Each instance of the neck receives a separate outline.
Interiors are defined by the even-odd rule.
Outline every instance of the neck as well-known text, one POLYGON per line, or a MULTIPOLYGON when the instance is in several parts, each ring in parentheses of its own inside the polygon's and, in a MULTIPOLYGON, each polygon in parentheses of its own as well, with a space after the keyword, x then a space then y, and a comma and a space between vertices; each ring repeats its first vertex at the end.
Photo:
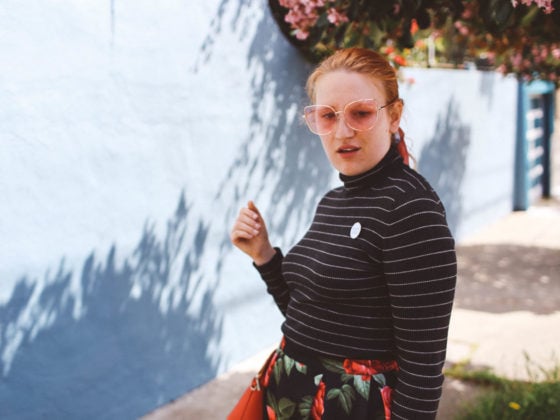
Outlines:
POLYGON ((370 185, 378 179, 388 166, 397 161, 402 161, 401 157, 398 153, 394 146, 392 146, 381 160, 371 169, 361 174, 349 176, 342 173, 338 175, 343 182, 345 188, 349 189, 362 188, 370 185))

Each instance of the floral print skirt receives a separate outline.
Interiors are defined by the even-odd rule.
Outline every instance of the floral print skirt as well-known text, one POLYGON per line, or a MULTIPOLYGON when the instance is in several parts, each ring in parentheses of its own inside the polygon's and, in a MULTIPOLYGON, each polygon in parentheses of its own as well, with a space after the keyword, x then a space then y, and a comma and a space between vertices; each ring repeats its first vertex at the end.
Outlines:
POLYGON ((346 419, 359 420, 390 419, 391 393, 395 383, 398 367, 395 361, 337 359, 319 357, 313 358, 294 354, 284 350, 282 345, 276 352, 276 359, 270 366, 264 376, 265 394, 265 404, 269 420, 307 419, 312 420, 342 420, 346 419))

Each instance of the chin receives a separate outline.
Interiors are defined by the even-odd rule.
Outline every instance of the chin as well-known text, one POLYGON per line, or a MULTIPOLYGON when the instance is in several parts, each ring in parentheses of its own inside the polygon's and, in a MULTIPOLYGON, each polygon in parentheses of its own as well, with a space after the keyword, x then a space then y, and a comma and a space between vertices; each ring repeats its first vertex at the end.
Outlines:
POLYGON ((346 176, 353 176, 358 175, 366 171, 354 168, 348 168, 344 167, 336 170, 346 176))

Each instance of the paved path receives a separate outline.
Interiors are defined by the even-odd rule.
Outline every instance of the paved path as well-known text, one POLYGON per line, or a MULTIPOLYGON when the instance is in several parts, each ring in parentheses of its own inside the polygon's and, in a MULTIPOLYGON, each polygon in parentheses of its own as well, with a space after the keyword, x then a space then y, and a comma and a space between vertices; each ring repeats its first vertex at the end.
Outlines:
MULTIPOLYGON (((462 242, 457 248, 459 274, 454 309, 451 321, 447 355, 448 365, 468 360, 473 368, 490 368, 501 376, 520 379, 538 379, 539 368, 551 369, 560 365, 560 199, 540 203, 526 212, 513 213, 504 219, 462 242)), ((438 419, 450 420, 460 404, 470 399, 479 390, 458 380, 446 379, 438 419)))
POLYGON ((560 200, 550 200, 527 211, 514 213, 464 242, 457 248, 459 276, 450 332, 448 360, 457 361, 462 357, 468 357, 474 365, 490 365, 500 374, 510 377, 526 378, 524 351, 549 368, 555 362, 560 363, 560 200))

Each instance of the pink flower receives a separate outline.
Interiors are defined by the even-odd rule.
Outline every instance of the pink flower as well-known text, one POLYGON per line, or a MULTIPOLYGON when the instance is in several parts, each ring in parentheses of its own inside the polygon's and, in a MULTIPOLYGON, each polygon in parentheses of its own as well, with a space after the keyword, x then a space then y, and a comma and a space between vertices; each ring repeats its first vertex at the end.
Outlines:
MULTIPOLYGON (((473 3, 467 3, 469 4, 464 4, 465 9, 464 10, 461 17, 466 20, 472 19, 475 14, 473 3)), ((516 0, 512 0, 512 3, 514 7, 516 6, 515 1, 516 0)))
POLYGON ((308 31, 304 31, 300 29, 298 29, 295 31, 295 35, 298 40, 302 40, 302 41, 308 38, 309 34, 309 32, 308 31))
POLYGON ((296 38, 300 40, 305 40, 309 35, 310 30, 316 23, 318 19, 318 8, 323 7, 325 3, 325 0, 279 0, 280 5, 289 9, 284 19, 291 27, 296 38))
MULTIPOLYGON (((548 14, 552 13, 554 9, 552 5, 552 0, 521 0, 521 4, 525 5, 526 6, 531 6, 532 3, 536 4, 539 8, 543 9, 544 13, 548 14)), ((519 3, 518 0, 511 0, 513 7, 517 7, 519 3)))
POLYGON ((279 4, 283 7, 288 8, 292 8, 297 6, 299 2, 298 0, 279 0, 279 4))
POLYGON ((342 23, 348 22, 350 20, 349 19, 346 15, 331 7, 328 11, 327 14, 327 18, 329 22, 337 26, 342 23))
POLYGON ((299 22, 301 18, 300 17, 294 10, 290 10, 286 15, 284 19, 286 23, 295 24, 299 22))
POLYGON ((454 23, 454 25, 455 27, 461 35, 466 36, 469 34, 469 30, 468 27, 463 24, 459 21, 458 21, 454 23))

